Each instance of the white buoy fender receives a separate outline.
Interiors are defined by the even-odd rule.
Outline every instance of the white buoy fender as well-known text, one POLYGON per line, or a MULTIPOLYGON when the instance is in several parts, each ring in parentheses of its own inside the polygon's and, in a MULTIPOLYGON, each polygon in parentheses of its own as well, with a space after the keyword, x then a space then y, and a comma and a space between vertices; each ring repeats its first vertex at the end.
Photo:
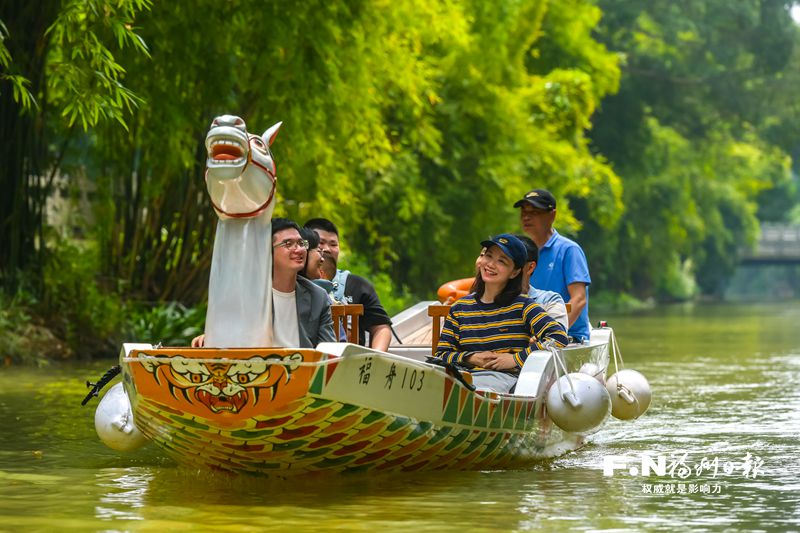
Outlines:
POLYGON ((583 364, 579 370, 580 373, 586 374, 591 376, 598 380, 598 382, 605 384, 604 383, 603 368, 594 363, 588 362, 583 364))
POLYGON ((597 428, 607 419, 611 409, 611 400, 605 387, 595 377, 582 373, 575 372, 560 377, 558 381, 551 386, 546 396, 546 403, 548 415, 558 427, 565 431, 576 433, 588 433, 597 428))
POLYGON ((638 418, 647 410, 651 401, 651 390, 648 382, 642 374, 632 369, 623 369, 611 376, 606 383, 606 387, 611 398, 612 408, 612 415, 616 418, 622 420, 630 420, 638 418))
POLYGON ((112 449, 123 452, 133 451, 143 446, 147 441, 146 437, 141 433, 134 423, 130 402, 122 383, 117 383, 106 392, 95 411, 95 426, 97 434, 103 443, 112 449))

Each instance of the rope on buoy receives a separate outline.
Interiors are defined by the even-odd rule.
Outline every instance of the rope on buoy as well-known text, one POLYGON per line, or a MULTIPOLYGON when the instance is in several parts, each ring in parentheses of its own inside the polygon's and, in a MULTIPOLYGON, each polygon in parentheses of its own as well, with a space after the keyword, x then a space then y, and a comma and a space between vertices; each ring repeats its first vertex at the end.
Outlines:
POLYGON ((561 356, 560 350, 551 342, 546 343, 546 347, 551 353, 554 361, 556 384, 558 391, 560 397, 574 407, 578 407, 580 402, 576 394, 572 380, 569 376, 565 363, 561 356), (565 377, 570 387, 571 396, 563 394, 560 382, 560 378, 561 376, 565 377), (559 375, 559 363, 563 372, 561 375, 559 375))
POLYGON ((620 368, 624 369, 624 362, 622 358, 621 352, 619 348, 615 333, 612 328, 611 333, 612 347, 613 351, 615 372, 616 374, 620 369, 620 368), (617 363, 619 358, 619 364, 617 363))
MULTIPOLYGON (((614 361, 615 373, 611 377, 617 376, 620 370, 625 368, 620 349, 619 348, 615 333, 612 328, 611 335, 612 347, 614 354, 614 361), (618 358, 619 360, 619 366, 618 363, 618 358)), ((625 386, 617 378, 617 387, 616 385, 617 393, 629 404, 634 404, 639 408, 639 399, 631 392, 629 388, 625 386)))
POLYGON ((121 365, 115 365, 108 370, 96 383, 92 383, 86 380, 86 387, 92 387, 90 391, 81 403, 82 406, 86 405, 92 397, 97 397, 101 389, 110 381, 121 372, 121 365))

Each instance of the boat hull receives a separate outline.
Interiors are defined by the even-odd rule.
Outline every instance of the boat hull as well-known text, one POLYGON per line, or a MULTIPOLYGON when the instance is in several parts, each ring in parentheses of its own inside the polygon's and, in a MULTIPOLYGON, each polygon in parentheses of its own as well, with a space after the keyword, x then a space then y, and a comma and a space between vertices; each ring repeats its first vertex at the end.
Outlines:
MULTIPOLYGON (((156 349, 142 345, 126 345, 121 355, 124 385, 131 401, 136 425, 144 435, 180 463, 242 474, 286 476, 324 471, 405 471, 447 469, 498 469, 523 468, 540 459, 575 449, 583 443, 583 436, 562 432, 547 416, 543 398, 554 377, 551 354, 538 351, 523 372, 529 384, 526 395, 509 395, 471 390, 441 367, 357 346, 332 344, 313 350, 253 349, 156 349)), ((588 361, 605 370, 608 363, 608 342, 562 351, 571 372, 588 361)))

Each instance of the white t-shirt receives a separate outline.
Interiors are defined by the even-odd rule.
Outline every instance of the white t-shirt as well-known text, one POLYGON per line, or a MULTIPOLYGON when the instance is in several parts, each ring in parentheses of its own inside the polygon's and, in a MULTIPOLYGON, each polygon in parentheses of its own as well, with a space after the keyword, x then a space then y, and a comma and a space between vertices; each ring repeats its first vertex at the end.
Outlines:
POLYGON ((273 309, 274 315, 273 326, 273 336, 274 340, 273 345, 277 347, 299 347, 299 335, 296 302, 296 292, 284 293, 273 288, 273 309))

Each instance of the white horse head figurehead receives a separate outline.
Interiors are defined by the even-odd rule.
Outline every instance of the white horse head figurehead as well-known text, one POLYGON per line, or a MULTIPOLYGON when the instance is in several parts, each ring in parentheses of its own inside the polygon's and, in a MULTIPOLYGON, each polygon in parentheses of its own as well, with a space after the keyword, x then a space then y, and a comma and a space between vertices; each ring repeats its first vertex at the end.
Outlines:
POLYGON ((276 169, 270 147, 283 123, 279 122, 268 129, 260 136, 248 133, 244 119, 233 115, 222 115, 213 120, 205 141, 208 156, 207 160, 206 183, 212 204, 220 218, 249 218, 264 214, 271 216, 274 206, 274 196, 277 182, 276 169))
POLYGON ((272 257, 271 224, 277 181, 275 164, 270 149, 280 127, 280 122, 267 129, 262 136, 248 134, 244 119, 233 115, 222 115, 213 120, 205 141, 207 152, 206 184, 212 204, 219 218, 215 239, 209 283, 208 309, 206 319, 206 347, 257 347, 270 346, 272 342, 272 257))

